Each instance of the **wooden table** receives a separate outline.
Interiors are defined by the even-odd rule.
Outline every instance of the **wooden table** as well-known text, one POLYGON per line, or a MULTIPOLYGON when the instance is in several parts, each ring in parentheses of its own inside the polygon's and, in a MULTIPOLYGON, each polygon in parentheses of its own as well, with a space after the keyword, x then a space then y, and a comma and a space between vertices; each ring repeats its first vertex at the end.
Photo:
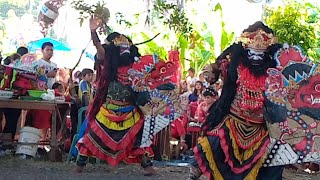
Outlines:
MULTIPOLYGON (((37 110, 46 110, 50 111, 52 115, 51 128, 51 138, 50 142, 51 150, 56 151, 58 148, 59 142, 58 144, 57 135, 57 115, 58 115, 61 121, 61 126, 60 130, 62 130, 65 125, 65 119, 66 118, 62 119, 60 113, 59 108, 71 104, 67 102, 47 101, 35 101, 27 100, 7 99, 0 99, 0 108, 12 108, 26 110, 36 109, 37 110)), ((55 161, 56 157, 52 157, 51 160, 55 161)))

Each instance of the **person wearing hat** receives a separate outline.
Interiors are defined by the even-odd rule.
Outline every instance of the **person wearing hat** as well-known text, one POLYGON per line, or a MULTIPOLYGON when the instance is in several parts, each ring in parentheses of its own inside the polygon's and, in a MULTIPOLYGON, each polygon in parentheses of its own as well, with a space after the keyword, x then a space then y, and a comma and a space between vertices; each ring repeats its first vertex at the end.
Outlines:
POLYGON ((277 44, 277 39, 272 31, 269 27, 258 21, 244 30, 239 39, 239 41, 233 44, 222 53, 223 56, 219 56, 216 62, 218 66, 211 66, 211 72, 207 71, 204 75, 210 84, 216 82, 221 74, 224 81, 220 98, 209 108, 209 112, 207 117, 201 128, 201 136, 198 140, 197 146, 194 148, 195 158, 190 164, 190 169, 189 180, 195 180, 200 178, 202 173, 212 179, 262 179, 275 180, 282 179, 283 166, 267 167, 263 165, 269 152, 268 147, 270 140, 263 111, 265 106, 264 95, 266 91, 266 87, 267 69, 276 67, 275 53, 283 45, 277 44), (228 58, 229 55, 230 61, 226 72, 219 68, 223 65, 223 60, 228 58))
POLYGON ((87 126, 84 135, 78 142, 76 146, 79 153, 79 157, 76 163, 78 164, 77 172, 81 172, 86 164, 88 157, 93 156, 101 160, 105 161, 112 166, 117 166, 120 162, 124 161, 128 163, 140 162, 146 174, 154 174, 155 172, 152 167, 152 163, 149 157, 153 155, 152 147, 140 148, 141 138, 141 134, 143 130, 144 117, 140 109, 136 106, 134 96, 129 79, 128 72, 135 60, 140 57, 138 50, 127 37, 117 32, 114 32, 108 35, 106 44, 101 45, 96 31, 99 26, 99 22, 92 16, 90 20, 90 26, 93 42, 97 49, 96 59, 96 63, 95 67, 97 71, 97 87, 95 97, 89 107, 86 119, 87 126))

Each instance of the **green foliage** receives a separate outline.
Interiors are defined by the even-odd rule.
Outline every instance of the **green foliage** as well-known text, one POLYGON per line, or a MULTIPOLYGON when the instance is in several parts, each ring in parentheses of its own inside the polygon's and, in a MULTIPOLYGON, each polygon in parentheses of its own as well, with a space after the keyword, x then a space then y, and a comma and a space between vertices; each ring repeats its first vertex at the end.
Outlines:
POLYGON ((319 26, 319 7, 312 6, 312 4, 308 3, 304 3, 293 1, 286 1, 285 6, 279 7, 274 9, 272 8, 266 8, 265 20, 269 27, 273 29, 278 38, 280 43, 286 42, 292 45, 299 45, 308 55, 311 59, 315 60, 320 58, 320 54, 317 54, 316 48, 320 47, 319 44, 320 31, 319 26))
POLYGON ((225 50, 228 46, 230 46, 234 38, 234 32, 228 33, 230 32, 227 32, 225 28, 225 24, 222 20, 221 24, 222 30, 221 39, 220 50, 221 52, 225 50))
MULTIPOLYGON (((194 61, 192 61, 190 65, 198 72, 201 71, 206 64, 214 62, 217 56, 216 56, 214 47, 216 42, 214 37, 213 32, 207 30, 207 25, 205 24, 204 23, 202 31, 206 31, 208 32, 201 36, 198 32, 194 32, 192 37, 190 40, 192 43, 191 49, 193 49, 191 56, 194 61)), ((222 7, 219 2, 217 3, 214 8, 213 12, 219 13, 220 19, 221 20, 220 25, 221 32, 220 39, 220 52, 221 52, 231 45, 231 44, 234 39, 234 32, 228 32, 225 27, 225 22, 221 19, 223 19, 223 14, 222 7)))
POLYGON ((195 31, 189 40, 193 43, 190 45, 190 49, 188 49, 189 52, 192 59, 191 63, 190 61, 190 66, 194 68, 197 72, 202 70, 205 65, 214 61, 216 57, 215 53, 214 52, 215 41, 212 32, 208 31, 208 32, 201 36, 199 32, 195 31))
POLYGON ((181 10, 178 6, 171 3, 171 4, 166 3, 166 2, 161 0, 157 0, 155 5, 154 6, 154 10, 159 14, 158 18, 162 20, 163 20, 164 24, 169 26, 169 29, 175 30, 173 31, 178 34, 183 34, 187 36, 191 34, 193 30, 193 29, 192 25, 189 20, 186 16, 185 12, 181 10))
POLYGON ((228 32, 225 27, 225 22, 221 20, 223 19, 223 15, 222 6, 221 7, 220 3, 217 3, 214 9, 214 12, 220 12, 220 17, 221 21, 220 26, 221 24, 221 31, 220 46, 220 50, 221 52, 225 50, 228 46, 230 46, 234 38, 234 32, 228 32))
POLYGON ((15 11, 16 15, 20 17, 24 14, 28 12, 29 6, 29 0, 0 0, 0 16, 3 17, 8 17, 7 12, 12 9, 13 10, 15 11))
MULTIPOLYGON (((228 46, 230 45, 234 38, 234 32, 229 33, 225 28, 225 23, 222 19, 223 15, 221 6, 218 2, 213 8, 213 12, 218 14, 221 19, 221 23, 217 28, 221 29, 221 35, 218 35, 218 41, 215 40, 215 33, 211 31, 206 23, 200 24, 200 26, 196 26, 197 22, 191 22, 189 18, 186 16, 185 9, 180 9, 180 7, 173 4, 169 4, 164 1, 157 0, 152 13, 154 15, 152 21, 154 26, 159 27, 159 22, 158 23, 153 19, 156 19, 165 26, 170 30, 164 32, 165 36, 169 36, 170 41, 167 43, 171 44, 171 48, 180 52, 180 56, 181 64, 183 69, 187 69, 189 66, 195 69, 197 73, 203 69, 206 64, 214 62, 216 58, 215 50, 215 46, 218 42, 220 46, 219 50, 222 51, 228 46)), ((147 52, 157 52, 164 53, 158 56, 162 57, 168 53, 156 43, 146 43, 147 52)))
MULTIPOLYGON (((153 41, 151 41, 146 44, 142 45, 142 48, 140 48, 144 50, 143 54, 157 54, 160 59, 166 60, 167 58, 167 52, 163 46, 159 46, 158 44, 153 41)), ((148 40, 151 39, 148 35, 142 32, 139 34, 144 40, 148 40)))
POLYGON ((109 9, 105 7, 106 5, 106 3, 102 0, 103 1, 98 1, 96 4, 92 5, 85 3, 85 1, 83 0, 74 0, 71 4, 74 9, 78 11, 79 11, 80 17, 78 18, 80 21, 80 26, 83 24, 84 20, 89 18, 92 15, 94 15, 97 20, 98 18, 101 22, 102 23, 100 28, 98 32, 108 34, 110 29, 107 24, 108 20, 109 20, 110 14, 109 9))
POLYGON ((30 5, 33 7, 29 7, 31 11, 30 13, 35 17, 37 17, 39 13, 39 8, 38 10, 39 4, 43 1, 41 0, 33 0, 33 3, 30 5))
POLYGON ((133 24, 125 19, 125 15, 124 17, 123 13, 117 12, 115 15, 117 23, 120 25, 123 25, 128 28, 132 27, 133 24))

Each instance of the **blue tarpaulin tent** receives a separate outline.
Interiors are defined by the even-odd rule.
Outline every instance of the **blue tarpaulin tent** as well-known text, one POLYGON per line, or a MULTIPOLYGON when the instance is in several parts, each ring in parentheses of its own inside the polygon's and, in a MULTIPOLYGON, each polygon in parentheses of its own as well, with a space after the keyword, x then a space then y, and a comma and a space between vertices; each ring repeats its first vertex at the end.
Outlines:
POLYGON ((54 50, 67 51, 71 51, 71 49, 68 44, 51 38, 46 38, 48 37, 44 38, 38 40, 32 41, 28 43, 28 48, 30 52, 31 50, 31 52, 36 50, 37 49, 41 49, 43 43, 47 42, 51 42, 53 44, 54 48, 54 50))

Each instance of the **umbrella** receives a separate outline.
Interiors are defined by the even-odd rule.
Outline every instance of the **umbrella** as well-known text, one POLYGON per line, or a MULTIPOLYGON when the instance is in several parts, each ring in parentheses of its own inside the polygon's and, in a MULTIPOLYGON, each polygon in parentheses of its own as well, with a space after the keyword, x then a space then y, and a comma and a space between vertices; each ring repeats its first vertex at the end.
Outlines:
POLYGON ((53 44, 54 48, 54 50, 67 51, 71 51, 71 49, 68 44, 51 38, 46 38, 48 37, 44 38, 38 40, 32 41, 28 43, 28 48, 31 52, 32 51, 36 49, 41 49, 43 43, 47 42, 51 42, 53 44))

